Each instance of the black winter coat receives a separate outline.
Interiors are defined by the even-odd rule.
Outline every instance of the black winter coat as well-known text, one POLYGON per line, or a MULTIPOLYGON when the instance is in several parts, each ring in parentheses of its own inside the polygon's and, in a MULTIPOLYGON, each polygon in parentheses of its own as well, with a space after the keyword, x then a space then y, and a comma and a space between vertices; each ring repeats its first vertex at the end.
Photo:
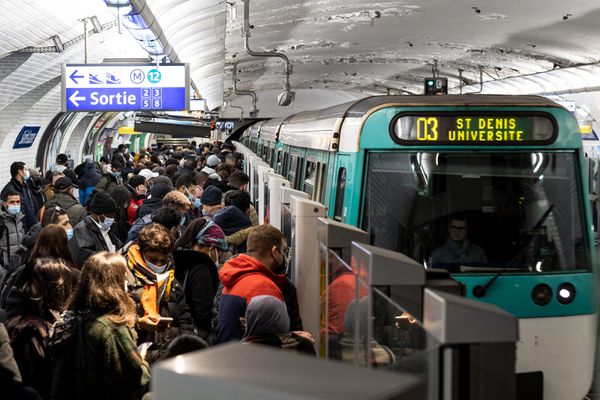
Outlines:
MULTIPOLYGON (((85 261, 92 255, 97 252, 105 250, 108 251, 109 249, 105 242, 102 234, 96 223, 92 220, 90 215, 86 215, 74 228, 73 238, 68 242, 77 268, 81 269, 85 261)), ((122 247, 122 243, 114 233, 114 228, 109 231, 109 236, 118 251, 122 247)))
MULTIPOLYGON (((137 329, 138 339, 138 345, 147 342, 152 342, 152 346, 148 349, 146 360, 151 364, 159 360, 164 354, 171 341, 181 334, 194 334, 193 321, 187 304, 185 299, 183 290, 176 278, 172 283, 170 294, 168 300, 162 300, 159 305, 159 314, 163 317, 167 317, 174 318, 168 329, 153 333, 145 331, 141 329, 137 329)), ((130 294, 137 306, 137 312, 140 317, 144 316, 144 312, 141 302, 141 296, 144 286, 143 282, 130 273, 128 278, 129 286, 131 290, 130 294)))
POLYGON ((175 268, 175 277, 180 282, 183 287, 186 301, 190 310, 198 336, 207 339, 210 335, 212 330, 213 306, 213 302, 216 295, 219 284, 218 270, 215 264, 207 254, 192 250, 178 250, 173 253, 175 268))

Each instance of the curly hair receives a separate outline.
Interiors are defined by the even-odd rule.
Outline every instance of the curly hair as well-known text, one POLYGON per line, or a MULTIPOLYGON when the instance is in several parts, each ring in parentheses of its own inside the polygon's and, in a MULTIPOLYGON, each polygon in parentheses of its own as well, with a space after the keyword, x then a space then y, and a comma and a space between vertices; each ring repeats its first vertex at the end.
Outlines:
POLYGON ((80 274, 78 286, 69 306, 69 310, 89 313, 96 317, 108 314, 111 321, 119 325, 127 324, 131 326, 135 325, 136 311, 135 303, 125 291, 124 285, 127 275, 127 264, 125 258, 120 255, 106 251, 102 251, 93 255, 87 259, 80 274))
POLYGON ((61 312, 65 309, 72 289, 72 279, 71 270, 63 260, 49 257, 40 257, 33 260, 33 267, 27 281, 23 287, 23 294, 36 304, 40 312, 45 313, 51 310, 61 312))
POLYGON ((168 255, 172 250, 174 242, 174 239, 170 232, 164 227, 157 223, 153 223, 145 226, 140 232, 138 238, 138 244, 142 252, 151 251, 157 251, 168 255))

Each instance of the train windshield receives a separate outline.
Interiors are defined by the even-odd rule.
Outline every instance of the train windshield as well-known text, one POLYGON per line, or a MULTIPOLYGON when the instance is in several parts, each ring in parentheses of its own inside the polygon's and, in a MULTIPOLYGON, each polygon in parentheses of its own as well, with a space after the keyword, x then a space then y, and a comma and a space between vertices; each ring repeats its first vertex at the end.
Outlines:
POLYGON ((582 218, 582 203, 576 177, 576 152, 542 152, 520 153, 480 152, 474 153, 440 152, 395 153, 370 153, 364 203, 363 228, 369 232, 374 245, 401 252, 430 268, 445 269, 455 273, 494 272, 537 272, 589 270, 589 262, 582 218))

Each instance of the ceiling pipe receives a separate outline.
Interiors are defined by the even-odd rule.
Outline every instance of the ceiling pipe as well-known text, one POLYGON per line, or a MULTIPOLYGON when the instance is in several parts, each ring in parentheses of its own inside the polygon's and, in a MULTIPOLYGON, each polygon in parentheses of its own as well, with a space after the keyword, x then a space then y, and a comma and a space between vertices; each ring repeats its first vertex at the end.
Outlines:
POLYGON ((233 63, 233 69, 232 76, 234 93, 237 95, 248 96, 252 96, 252 109, 250 112, 250 117, 256 117, 259 111, 257 108, 257 96, 254 91, 246 90, 239 90, 237 87, 237 63, 233 63))
POLYGON ((254 28, 249 21, 249 6, 250 0, 242 0, 244 4, 244 27, 243 29, 244 45, 246 51, 250 56, 259 57, 277 57, 282 58, 285 63, 285 68, 284 72, 286 76, 285 89, 278 97, 278 104, 281 106, 288 106, 295 100, 295 92, 291 91, 290 86, 290 76, 292 72, 292 67, 287 56, 285 54, 276 52, 258 52, 251 49, 249 45, 250 29, 254 28))
POLYGON ((237 106, 232 104, 230 99, 229 101, 228 99, 228 104, 229 108, 233 108, 240 109, 241 113, 240 117, 240 121, 242 121, 244 117, 244 110, 242 106, 237 106))

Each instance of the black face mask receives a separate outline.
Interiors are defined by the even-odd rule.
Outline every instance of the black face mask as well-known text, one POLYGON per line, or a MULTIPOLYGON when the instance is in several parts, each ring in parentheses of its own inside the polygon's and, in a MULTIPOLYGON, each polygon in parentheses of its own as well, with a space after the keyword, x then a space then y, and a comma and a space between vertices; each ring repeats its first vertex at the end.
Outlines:
POLYGON ((276 267, 275 272, 277 274, 287 274, 289 267, 289 259, 287 256, 289 252, 289 250, 285 253, 284 253, 279 250, 277 250, 280 255, 281 257, 282 255, 282 262, 278 263, 276 267))

